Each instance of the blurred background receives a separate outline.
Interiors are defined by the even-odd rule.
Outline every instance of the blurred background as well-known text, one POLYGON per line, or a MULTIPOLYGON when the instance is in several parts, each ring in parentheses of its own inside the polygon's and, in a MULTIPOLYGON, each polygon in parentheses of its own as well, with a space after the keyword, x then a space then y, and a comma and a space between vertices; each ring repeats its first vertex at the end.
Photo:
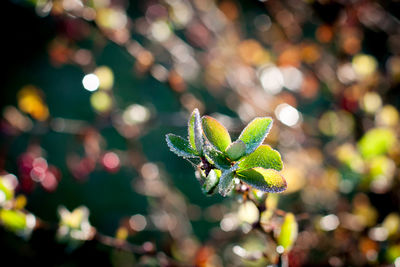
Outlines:
MULTIPOLYGON (((400 156, 399 133, 400 81, 400 1, 258 0, 239 1, 187 0, 10 0, 1 2, 2 46, 0 145, 0 247, 3 261, 16 265, 69 266, 92 264, 120 266, 267 266, 276 253, 272 241, 251 226, 262 214, 252 206, 232 198, 203 195, 192 166, 169 151, 164 136, 170 132, 187 136, 187 120, 194 107, 220 120, 235 139, 249 121, 258 116, 272 116, 275 123, 266 141, 282 154, 288 190, 276 198, 280 212, 294 212, 299 225, 298 239, 288 257, 291 266, 400 266, 400 156)), ((280 215, 267 226, 273 230, 282 222, 280 215)))

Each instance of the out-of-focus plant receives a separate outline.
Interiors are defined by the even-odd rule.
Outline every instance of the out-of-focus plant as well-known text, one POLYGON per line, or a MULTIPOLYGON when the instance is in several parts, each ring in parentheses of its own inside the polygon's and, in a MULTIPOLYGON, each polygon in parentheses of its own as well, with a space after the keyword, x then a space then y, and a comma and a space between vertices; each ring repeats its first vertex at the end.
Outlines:
POLYGON ((26 239, 31 235, 32 231, 36 225, 36 219, 34 215, 24 210, 24 207, 26 203, 26 199, 23 195, 15 196, 15 189, 18 185, 18 181, 14 175, 10 174, 0 175, 0 223, 7 229, 26 239))
POLYGON ((82 206, 75 209, 71 212, 66 209, 65 207, 61 206, 58 210, 60 221, 58 230, 57 234, 57 238, 62 242, 68 243, 71 249, 76 247, 83 243, 84 241, 89 239, 93 236, 94 230, 90 224, 88 219, 89 217, 89 211, 86 207, 82 206))

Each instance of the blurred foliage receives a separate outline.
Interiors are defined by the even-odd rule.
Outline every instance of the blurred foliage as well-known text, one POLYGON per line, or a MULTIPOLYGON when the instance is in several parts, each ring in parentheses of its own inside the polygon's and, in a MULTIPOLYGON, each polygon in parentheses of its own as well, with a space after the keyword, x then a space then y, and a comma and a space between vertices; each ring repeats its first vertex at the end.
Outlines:
MULTIPOLYGON (((33 264, 43 266, 65 265, 162 266, 263 266, 267 265, 316 266, 400 266, 400 148, 399 144, 400 70, 400 7, 398 1, 300 1, 168 0, 146 1, 108 0, 9 0, 2 3, 3 45, 0 135, 0 244, 3 260, 18 265, 33 264), (242 129, 256 117, 272 117, 274 124, 263 147, 271 147, 280 151, 284 165, 281 172, 287 183, 287 189, 283 194, 264 193, 246 186, 236 188, 238 193, 229 198, 202 195, 215 187, 219 172, 212 170, 213 179, 199 187, 190 164, 184 164, 168 150, 164 136, 170 132, 187 137, 186 120, 195 108, 221 122, 234 140, 248 141, 239 136, 242 129)), ((242 156, 243 147, 239 141, 227 148, 220 136, 215 136, 219 146, 233 158, 242 156)), ((190 132, 187 142, 194 145, 190 132)))

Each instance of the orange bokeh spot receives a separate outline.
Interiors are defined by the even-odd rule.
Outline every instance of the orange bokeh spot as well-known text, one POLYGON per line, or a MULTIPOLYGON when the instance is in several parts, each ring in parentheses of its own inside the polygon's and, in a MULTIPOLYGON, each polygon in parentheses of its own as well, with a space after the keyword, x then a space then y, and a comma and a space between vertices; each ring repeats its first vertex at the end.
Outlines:
POLYGON ((318 27, 316 31, 316 37, 318 40, 319 41, 323 43, 328 43, 332 41, 333 35, 332 27, 331 27, 327 25, 322 25, 318 27))
POLYGON ((237 19, 239 14, 237 6, 231 1, 224 1, 219 4, 219 9, 223 12, 227 19, 232 21, 237 19))
POLYGON ((17 99, 18 97, 18 106, 23 112, 27 113, 36 119, 42 121, 46 120, 49 116, 49 111, 47 106, 44 102, 41 96, 41 91, 32 85, 29 85, 22 88, 18 94, 17 99))
POLYGON ((278 60, 278 65, 281 66, 290 66, 299 67, 300 65, 301 56, 298 48, 296 47, 289 47, 280 54, 278 60))
POLYGON ((320 54, 319 47, 314 44, 306 44, 308 45, 304 45, 301 50, 301 57, 303 61, 310 64, 314 63, 319 59, 321 55, 320 54))
POLYGON ((258 65, 269 61, 270 59, 269 53, 262 47, 258 41, 251 39, 249 40, 245 40, 241 42, 238 48, 238 51, 241 58, 244 62, 250 65, 251 64, 258 65))

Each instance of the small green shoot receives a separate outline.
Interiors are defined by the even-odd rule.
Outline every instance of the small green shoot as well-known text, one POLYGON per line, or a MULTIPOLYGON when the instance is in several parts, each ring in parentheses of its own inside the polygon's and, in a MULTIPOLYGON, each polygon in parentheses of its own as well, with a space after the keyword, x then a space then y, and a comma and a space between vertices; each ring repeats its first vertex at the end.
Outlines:
POLYGON ((272 125, 272 119, 268 117, 262 117, 256 118, 247 125, 236 141, 232 142, 230 135, 226 128, 214 118, 207 116, 200 117, 199 111, 195 108, 190 117, 188 123, 188 139, 172 134, 167 134, 166 137, 167 144, 172 152, 185 159, 196 158, 200 164, 196 165, 196 171, 200 173, 199 178, 204 193, 210 195, 218 191, 223 196, 229 195, 235 187, 235 180, 239 179, 243 183, 262 191, 275 193, 284 191, 287 186, 286 181, 279 172, 284 167, 279 152, 267 145, 263 145, 264 140, 268 134, 272 125))

